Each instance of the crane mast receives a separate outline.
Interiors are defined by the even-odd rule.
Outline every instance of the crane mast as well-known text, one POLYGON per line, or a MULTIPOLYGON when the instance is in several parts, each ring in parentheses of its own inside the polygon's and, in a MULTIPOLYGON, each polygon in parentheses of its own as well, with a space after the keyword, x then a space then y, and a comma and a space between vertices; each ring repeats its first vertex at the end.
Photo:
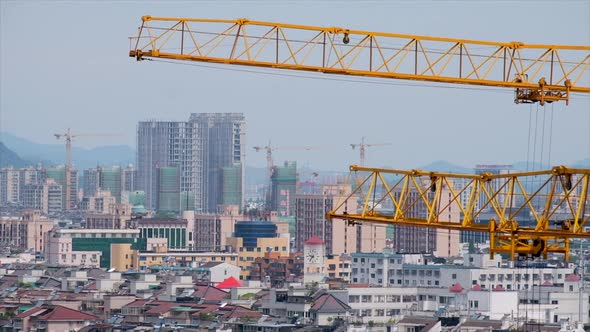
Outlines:
POLYGON ((240 19, 235 20, 161 17, 143 16, 138 36, 130 39, 130 56, 138 60, 157 59, 182 60, 317 72, 333 74, 485 86, 514 89, 516 103, 541 103, 561 101, 569 102, 571 93, 590 93, 590 46, 528 44, 521 42, 498 42, 367 31, 336 27, 311 26, 240 19))

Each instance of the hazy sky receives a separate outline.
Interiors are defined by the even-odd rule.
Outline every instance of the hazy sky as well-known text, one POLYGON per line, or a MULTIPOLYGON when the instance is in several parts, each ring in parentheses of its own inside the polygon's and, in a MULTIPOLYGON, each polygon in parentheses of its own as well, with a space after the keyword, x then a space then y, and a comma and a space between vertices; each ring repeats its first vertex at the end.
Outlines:
MULTIPOLYGON (((43 143, 55 143, 53 132, 62 132, 69 127, 80 133, 119 133, 119 137, 78 139, 75 145, 90 146, 119 143, 135 146, 136 122, 147 119, 186 120, 191 112, 244 112, 248 123, 248 165, 265 165, 264 153, 254 153, 252 146, 265 144, 271 138, 274 145, 318 145, 326 147, 319 151, 275 152, 275 160, 296 159, 302 164, 324 169, 345 170, 349 164, 358 162, 358 153, 349 146, 366 136, 369 143, 390 142, 391 146, 368 150, 368 165, 410 168, 442 160, 469 167, 477 163, 504 163, 526 160, 530 105, 514 105, 512 91, 492 89, 475 90, 426 87, 418 83, 372 84, 338 81, 338 77, 316 74, 330 79, 311 79, 239 72, 232 66, 193 67, 151 62, 138 62, 128 57, 128 37, 136 34, 141 15, 214 18, 240 18, 436 36, 533 43, 590 45, 590 1, 296 1, 173 1, 157 2, 135 1, 11 1, 1 0, 0 130, 43 143)), ((554 108, 551 165, 590 158, 590 96, 574 96, 567 108, 563 103, 547 107, 547 112, 554 108)), ((546 129, 543 162, 547 162, 549 133, 546 129)))

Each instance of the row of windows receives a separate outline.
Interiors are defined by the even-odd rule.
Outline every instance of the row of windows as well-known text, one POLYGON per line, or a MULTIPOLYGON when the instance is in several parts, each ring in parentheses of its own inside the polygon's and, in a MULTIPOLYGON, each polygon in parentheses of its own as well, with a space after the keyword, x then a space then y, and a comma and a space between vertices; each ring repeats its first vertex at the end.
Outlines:
POLYGON ((373 295, 349 295, 349 303, 401 303, 399 302, 405 303, 416 302, 416 295, 373 295))
MULTIPOLYGON (((246 251, 247 252, 254 252, 254 251, 258 252, 262 252, 262 248, 260 247, 240 247, 239 251, 242 252, 246 251)), ((265 253, 266 252, 271 252, 273 251, 273 247, 266 247, 265 253)), ((279 251, 279 247, 275 245, 274 249, 275 253, 279 251)), ((287 251, 287 247, 286 246, 282 246, 281 249, 283 251, 287 251)))
POLYGON ((365 309, 363 310, 351 310, 351 316, 356 317, 387 317, 399 315, 401 314, 401 310, 399 309, 365 309))

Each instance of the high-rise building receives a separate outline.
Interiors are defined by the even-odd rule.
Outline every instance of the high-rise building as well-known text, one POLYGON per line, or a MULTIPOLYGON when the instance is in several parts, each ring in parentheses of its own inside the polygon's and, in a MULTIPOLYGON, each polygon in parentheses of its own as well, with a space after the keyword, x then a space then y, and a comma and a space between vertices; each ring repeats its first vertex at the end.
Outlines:
POLYGON ((157 167, 158 190, 157 193, 156 208, 158 211, 179 213, 180 207, 180 171, 178 165, 173 167, 157 167))
POLYGON ((22 205, 24 200, 24 188, 26 185, 35 184, 39 185, 44 183, 46 175, 45 169, 40 166, 36 167, 26 167, 19 170, 20 174, 19 179, 19 195, 20 193, 19 201, 22 205))
MULTIPOLYGON (((242 113, 193 113, 187 122, 151 121, 139 122, 137 133, 137 189, 146 191, 146 206, 156 210, 159 190, 158 168, 167 167, 178 167, 180 175, 179 184, 181 207, 201 212, 210 212, 215 213, 218 206, 224 204, 224 170, 228 167, 238 167, 241 176, 235 179, 241 182, 239 200, 242 207, 243 202, 245 142, 245 119, 242 113)), ((236 200, 235 189, 225 192, 230 196, 226 200, 236 200)))
POLYGON ((100 188, 99 184, 100 182, 100 167, 95 167, 97 168, 92 168, 84 170, 83 175, 82 183, 83 193, 84 197, 90 197, 95 195, 100 188))
MULTIPOLYGON (((374 225, 367 223, 360 225, 348 225, 345 221, 337 219, 330 221, 326 220, 326 212, 336 208, 339 203, 343 202, 346 197, 351 194, 351 184, 337 184, 335 185, 323 185, 321 194, 296 194, 295 199, 295 250, 302 252, 305 241, 315 236, 324 241, 326 248, 326 253, 330 255, 338 255, 346 253, 381 251, 385 246, 385 232, 374 225)), ((354 197, 337 209, 337 214, 346 211, 357 211, 357 199, 354 197)))
POLYGON ((271 176, 270 201, 268 205, 272 211, 277 211, 279 216, 290 216, 294 214, 295 206, 295 197, 297 185, 297 169, 296 162, 285 162, 283 166, 277 166, 273 167, 271 176))
POLYGON ((20 191, 19 192, 20 186, 19 187, 20 179, 20 174, 19 170, 10 167, 0 169, 0 206, 15 205, 19 203, 20 191))
MULTIPOLYGON (((194 162, 203 166, 195 171, 200 174, 200 180, 202 192, 198 196, 201 200, 201 204, 197 201, 196 208, 201 207, 204 212, 215 212, 219 205, 223 205, 223 168, 232 166, 241 168, 241 189, 240 206, 244 205, 243 191, 244 185, 245 138, 246 130, 245 116, 241 113, 192 113, 188 122, 194 125, 190 127, 197 128, 197 149, 203 152, 201 161, 194 162)), ((195 185, 198 191, 199 186, 195 185)))
POLYGON ((128 166, 122 169, 122 180, 121 178, 122 191, 131 192, 135 191, 136 189, 136 180, 137 172, 136 168, 132 165, 128 165, 128 166))
POLYGON ((77 191, 78 187, 77 182, 77 170, 73 169, 70 170, 70 205, 68 208, 66 205, 66 167, 62 166, 47 168, 46 173, 46 177, 54 180, 57 184, 61 185, 62 189, 62 206, 66 209, 75 209, 78 204, 77 191))
MULTIPOLYGON (((201 159, 198 148, 196 133, 191 123, 173 121, 143 121, 138 123, 137 134, 137 178, 136 189, 146 192, 146 208, 157 209, 158 185, 158 168, 180 166, 180 193, 187 193, 191 200, 198 202, 202 199, 197 195, 198 190, 194 186, 196 182, 196 170, 200 169, 198 163, 201 159)), ((200 209, 200 204, 194 207, 200 209)))
POLYGON ((110 167, 99 167, 99 189, 105 191, 109 191, 114 198, 115 198, 117 203, 121 203, 122 181, 122 171, 120 166, 114 166, 110 167))
POLYGON ((57 183, 54 179, 48 178, 41 184, 27 184, 22 189, 22 204, 25 208, 40 211, 46 214, 55 214, 63 211, 64 204, 63 189, 61 185, 57 183))

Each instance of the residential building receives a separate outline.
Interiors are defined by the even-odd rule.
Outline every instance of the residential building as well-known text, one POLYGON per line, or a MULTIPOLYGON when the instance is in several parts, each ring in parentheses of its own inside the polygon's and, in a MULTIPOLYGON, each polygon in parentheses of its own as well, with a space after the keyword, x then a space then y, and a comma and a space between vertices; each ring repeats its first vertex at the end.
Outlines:
POLYGON ((162 266, 193 267, 197 267, 208 262, 226 262, 239 267, 238 260, 238 253, 216 252, 170 252, 163 250, 161 251, 152 251, 138 252, 136 256, 137 258, 136 266, 141 270, 145 270, 151 267, 162 266))
POLYGON ((151 218, 144 218, 135 221, 134 226, 140 230, 140 238, 147 239, 158 238, 167 239, 167 248, 172 251, 179 250, 193 250, 193 222, 191 221, 175 219, 151 218))
POLYGON ((245 280, 250 280, 250 273, 253 269, 256 258, 264 257, 265 253, 277 252, 281 256, 288 256, 290 251, 288 237, 281 237, 277 231, 277 227, 274 223, 266 221, 243 221, 236 223, 234 236, 227 240, 233 251, 238 253, 239 257, 238 266, 242 269, 240 279, 245 280))
POLYGON ((19 314, 14 318, 12 328, 16 331, 77 331, 90 324, 95 321, 99 321, 99 317, 62 306, 50 305, 43 305, 41 306, 36 306, 19 314))
POLYGON ((270 202, 267 202, 267 206, 269 206, 271 211, 275 211, 282 217, 295 215, 295 199, 297 183, 297 169, 296 162, 292 161, 293 162, 285 162, 283 166, 273 166, 270 181, 271 181, 270 192, 270 202))
POLYGON ((129 165, 124 168, 122 168, 121 173, 122 178, 121 179, 121 191, 126 192, 132 192, 136 190, 137 186, 136 181, 137 183, 137 170, 133 165, 129 165))
POLYGON ((326 220, 326 213, 338 207, 337 214, 346 211, 357 211, 357 200, 354 196, 344 204, 345 198, 353 192, 350 184, 338 184, 336 185, 323 185, 321 194, 297 194, 295 200, 295 250, 302 251, 304 242, 313 236, 317 236, 325 242, 327 255, 339 255, 345 253, 380 251, 385 247, 385 232, 375 225, 366 222, 361 225, 350 225, 345 221, 337 219, 330 221, 326 220))
POLYGON ((70 207, 66 206, 66 167, 62 166, 52 167, 46 169, 46 178, 54 180, 56 184, 60 185, 62 190, 62 205, 65 210, 74 209, 78 206, 78 186, 77 175, 78 173, 76 169, 71 169, 70 172, 70 199, 69 197, 70 207))
POLYGON ((54 221, 41 217, 38 211, 25 211, 20 218, 16 218, 4 217, 0 218, 0 245, 7 246, 24 250, 32 249, 36 252, 43 252, 48 241, 48 233, 54 228, 54 221))
POLYGON ((178 166, 182 175, 180 192, 191 192, 195 202, 201 199, 196 196, 198 191, 193 187, 196 183, 196 172, 201 166, 201 152, 196 142, 197 133, 190 123, 173 121, 143 121, 138 123, 137 132, 137 189, 146 192, 146 208, 151 209, 157 209, 158 179, 158 168, 178 166))
POLYGON ((195 251, 223 251, 227 249, 228 244, 226 239, 233 235, 235 223, 240 220, 244 220, 244 216, 239 211, 239 206, 235 205, 221 207, 217 213, 196 213, 193 211, 185 211, 182 218, 191 221, 194 226, 193 235, 193 241, 189 243, 195 251))
POLYGON ((110 191, 106 190, 97 190, 94 194, 89 196, 85 196, 80 203, 80 207, 88 213, 92 213, 105 214, 113 213, 117 205, 117 201, 110 191))
POLYGON ((223 167, 238 167, 241 171, 241 189, 242 191, 238 206, 244 206, 243 190, 245 181, 244 172, 246 125, 245 118, 242 113, 192 113, 188 122, 194 124, 198 129, 199 139, 202 143, 203 158, 202 163, 201 175, 203 187, 202 200, 202 211, 213 213, 217 211, 219 205, 223 204, 223 167))
POLYGON ((83 175, 82 182, 83 196, 86 197, 95 196, 98 190, 100 190, 100 167, 95 167, 97 168, 92 168, 84 170, 83 175))
POLYGON ((292 253, 288 256, 282 256, 277 252, 268 252, 270 253, 265 253, 263 257, 259 257, 255 259, 250 275, 250 280, 256 280, 260 281, 265 285, 272 288, 279 288, 286 287, 287 283, 299 281, 302 279, 304 266, 302 253, 292 253))
MULTIPOLYGON (((398 225, 394 225, 394 231, 393 248, 396 252, 405 253, 433 253, 437 256, 442 257, 447 257, 456 256, 459 252, 459 231, 436 228, 427 228, 412 226, 398 225)), ((439 221, 451 221, 459 223, 461 219, 459 202, 455 200, 451 191, 448 187, 444 186, 440 190, 439 202, 437 204, 438 209, 437 213, 439 221)), ((426 219, 428 215, 428 209, 421 197, 424 188, 418 189, 414 187, 407 194, 408 197, 403 201, 407 206, 397 207, 403 210, 406 218, 426 219)), ((401 189, 394 189, 391 194, 398 200, 401 194, 401 189)), ((429 191, 425 191, 425 195, 434 195, 429 191)), ((365 250, 362 252, 369 252, 365 250)))
POLYGON ((19 170, 12 167, 9 167, 0 169, 0 206, 15 205, 19 204, 20 190, 20 174, 19 170))
MULTIPOLYGON (((157 195, 159 191, 158 169, 165 167, 177 167, 179 177, 180 209, 213 213, 217 212, 218 205, 223 204, 224 180, 224 167, 238 167, 241 176, 233 180, 241 182, 239 191, 243 191, 244 185, 245 129, 245 119, 242 113, 192 113, 187 122, 145 121, 139 122, 137 134, 138 140, 137 165, 137 189, 145 191, 147 208, 157 209, 157 195)), ((240 194, 238 206, 243 206, 243 194, 240 194)), ((235 189, 225 191, 235 197, 235 189)))
POLYGON ((53 264, 75 266, 89 266, 96 267, 111 268, 111 245, 119 243, 127 243, 132 245, 134 249, 141 250, 146 250, 147 246, 147 241, 139 236, 141 232, 137 229, 57 229, 50 232, 48 243, 46 247, 46 257, 49 264, 53 264))
POLYGON ((531 289, 539 286, 546 282, 559 285, 564 285, 566 275, 573 273, 573 268, 556 268, 540 265, 535 265, 534 272, 532 267, 524 268, 493 267, 483 268, 473 266, 451 265, 433 265, 424 255, 408 255, 384 253, 357 253, 352 255, 352 283, 364 283, 374 286, 385 287, 389 286, 408 287, 450 287, 458 282, 468 288, 477 284, 483 289, 490 289, 501 286, 505 290, 531 289))

